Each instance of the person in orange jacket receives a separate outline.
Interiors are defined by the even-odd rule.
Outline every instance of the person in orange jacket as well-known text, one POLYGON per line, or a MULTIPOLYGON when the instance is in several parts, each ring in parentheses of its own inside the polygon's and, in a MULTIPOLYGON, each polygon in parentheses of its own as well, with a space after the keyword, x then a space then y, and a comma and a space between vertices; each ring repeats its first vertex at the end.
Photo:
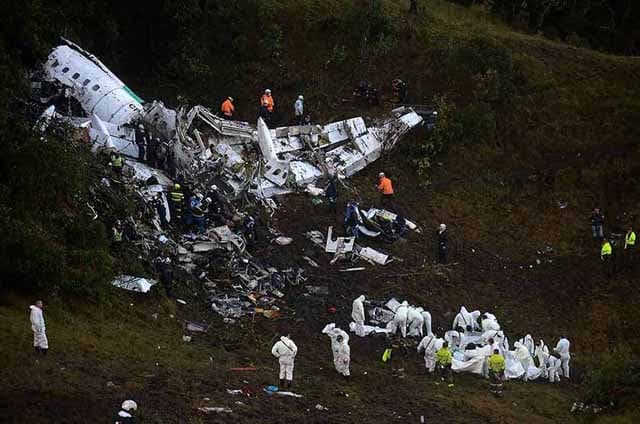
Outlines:
POLYGON ((268 125, 271 123, 275 106, 273 98, 271 94, 271 89, 266 89, 260 100, 260 113, 262 117, 268 125))
POLYGON ((378 191, 382 193, 381 203, 384 208, 389 208, 393 206, 391 201, 393 197, 394 192, 392 182, 389 178, 386 177, 384 172, 380 172, 378 178, 378 183, 376 187, 378 191))
POLYGON ((235 111, 234 100, 233 98, 229 96, 222 104, 220 109, 222 113, 224 118, 231 120, 235 111))

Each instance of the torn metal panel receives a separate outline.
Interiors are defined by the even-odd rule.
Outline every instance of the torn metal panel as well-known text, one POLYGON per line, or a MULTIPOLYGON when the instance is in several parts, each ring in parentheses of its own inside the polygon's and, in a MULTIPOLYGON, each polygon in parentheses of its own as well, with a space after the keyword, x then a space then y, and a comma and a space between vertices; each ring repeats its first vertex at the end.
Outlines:
POLYGON ((171 139, 176 135, 177 114, 174 110, 167 108, 162 101, 155 101, 145 107, 145 113, 143 118, 144 122, 153 128, 154 130, 162 135, 164 139, 171 139))
POLYGON ((360 233, 368 237, 375 238, 379 236, 380 236, 381 232, 377 231, 374 231, 370 230, 363 225, 358 225, 357 228, 359 233, 360 233))
POLYGON ((265 166, 264 178, 265 178, 280 187, 281 187, 286 183, 289 176, 289 162, 273 159, 268 162, 265 166))
POLYGON ((263 156, 264 160, 268 162, 272 160, 277 158, 275 146, 270 132, 264 120, 260 117, 257 124, 257 140, 258 144, 263 156))
POLYGON ((209 241, 200 241, 202 242, 197 242, 195 243, 191 246, 194 253, 208 252, 217 249, 221 247, 218 243, 209 241))
POLYGON ((390 256, 369 247, 365 247, 360 249, 356 252, 357 255, 367 261, 373 264, 384 265, 388 264, 393 260, 390 256))
POLYGON ((395 312, 397 309, 401 304, 396 298, 391 298, 385 305, 389 310, 395 312))
POLYGON ((134 172, 133 177, 139 181, 146 182, 150 177, 155 177, 159 185, 166 187, 170 187, 173 186, 173 182, 161 171, 151 167, 143 163, 130 159, 126 161, 126 165, 132 168, 134 172))
POLYGON ((327 236, 325 248, 325 252, 332 253, 347 253, 353 251, 355 241, 355 237, 339 237, 335 240, 332 239, 332 235, 333 227, 329 225, 327 236))
MULTIPOLYGON (((392 222, 397 219, 398 215, 385 209, 380 209, 372 208, 363 212, 368 219, 372 219, 379 218, 388 221, 392 222)), ((415 223, 412 222, 403 217, 405 220, 405 225, 411 230, 415 231, 420 232, 420 230, 415 223)))
POLYGON ((246 247, 246 244, 243 238, 236 234, 231 231, 227 225, 217 227, 212 230, 217 237, 220 243, 224 244, 228 244, 230 243, 236 246, 240 251, 244 251, 246 247))
POLYGON ((148 279, 141 277, 137 277, 125 275, 122 275, 117 277, 112 281, 112 285, 116 287, 131 291, 146 293, 158 282, 152 279, 148 279))

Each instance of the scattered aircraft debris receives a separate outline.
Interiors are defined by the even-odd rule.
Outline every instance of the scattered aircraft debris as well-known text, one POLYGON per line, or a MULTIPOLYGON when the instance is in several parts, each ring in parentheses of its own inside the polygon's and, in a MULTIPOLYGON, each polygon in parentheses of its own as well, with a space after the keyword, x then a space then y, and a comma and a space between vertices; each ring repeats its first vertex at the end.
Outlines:
POLYGON ((189 109, 182 107, 176 111, 168 108, 160 101, 144 102, 97 58, 70 41, 63 39, 64 43, 51 51, 41 73, 36 76, 41 78, 38 96, 41 103, 49 105, 38 125, 42 126, 56 118, 86 130, 94 150, 103 149, 115 150, 137 161, 143 155, 137 143, 136 127, 140 124, 167 146, 178 172, 193 178, 205 176, 209 179, 217 177, 227 196, 238 197, 247 191, 261 199, 304 190, 330 175, 349 177, 379 158, 386 151, 390 149, 411 129, 424 123, 423 118, 410 108, 404 106, 392 110, 389 116, 368 126, 362 116, 323 125, 309 125, 269 128, 260 117, 255 127, 246 122, 224 120, 203 106, 197 105, 189 109))
MULTIPOLYGON (((126 218, 128 240, 152 258, 167 292, 172 290, 168 270, 179 270, 202 282, 212 310, 229 323, 247 314, 259 314, 272 320, 287 313, 283 298, 286 287, 307 281, 304 269, 294 266, 284 269, 277 269, 252 256, 246 248, 255 236, 252 209, 261 208, 271 217, 279 207, 273 196, 307 191, 313 196, 324 196, 324 185, 332 176, 342 180, 360 171, 396 145, 407 132, 423 123, 423 118, 409 107, 398 107, 383 118, 369 122, 357 117, 321 125, 301 125, 271 128, 259 117, 256 124, 222 119, 203 106, 168 108, 160 101, 145 102, 93 55, 64 38, 63 43, 51 50, 42 70, 33 74, 33 91, 45 110, 35 125, 38 130, 44 131, 56 121, 78 128, 95 152, 118 153, 126 157, 118 179, 103 178, 103 187, 125 183, 141 198, 137 219, 126 218), (196 232, 188 224, 179 228, 186 218, 172 208, 171 193, 176 182, 189 187, 189 194, 199 193, 211 203, 207 224, 196 232), (213 271, 225 270, 226 279, 212 279, 213 271)), ((331 226, 325 240, 322 233, 314 232, 311 240, 325 251, 334 254, 333 262, 343 258, 361 258, 374 264, 385 265, 394 259, 372 248, 359 246, 354 237, 333 238, 331 226)), ((396 239, 402 235, 398 228, 419 231, 416 225, 387 211, 372 209, 362 212, 363 224, 359 230, 364 237, 396 239)), ((139 277, 120 276, 112 283, 123 289, 147 292, 156 281, 139 277)), ((288 246, 294 240, 270 227, 269 241, 278 246, 288 246)), ((195 322, 187 325, 189 331, 202 331, 195 322)), ((320 267, 317 262, 305 256, 306 265, 320 267)))

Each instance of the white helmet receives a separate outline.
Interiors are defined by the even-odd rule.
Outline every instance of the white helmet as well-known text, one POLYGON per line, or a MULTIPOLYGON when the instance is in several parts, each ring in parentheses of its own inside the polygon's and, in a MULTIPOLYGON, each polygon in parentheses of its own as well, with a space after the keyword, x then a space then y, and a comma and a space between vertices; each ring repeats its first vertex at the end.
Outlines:
POLYGON ((300 100, 304 100, 304 99, 303 95, 299 95, 298 98, 300 100))
POLYGON ((439 227, 441 231, 442 231, 446 230, 446 226, 443 222, 439 227))
POLYGON ((266 90, 265 88, 265 93, 267 94, 271 94, 271 90, 267 88, 266 90))
POLYGON ((380 172, 379 175, 380 178, 385 176, 385 173, 384 172, 380 172))
POLYGON ((122 403, 121 408, 122 410, 126 411, 137 410, 137 404, 135 401, 131 400, 126 400, 122 403))

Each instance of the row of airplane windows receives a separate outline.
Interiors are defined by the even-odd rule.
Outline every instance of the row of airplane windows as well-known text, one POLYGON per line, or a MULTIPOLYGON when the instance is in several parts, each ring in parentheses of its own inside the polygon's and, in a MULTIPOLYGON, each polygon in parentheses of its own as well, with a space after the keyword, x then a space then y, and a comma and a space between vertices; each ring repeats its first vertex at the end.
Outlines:
MULTIPOLYGON (((74 80, 77 80, 80 76, 80 74, 76 72, 70 77, 74 80)), ((90 88, 94 91, 98 91, 101 87, 97 84, 95 84, 90 88)), ((90 84, 91 81, 89 79, 85 79, 82 84, 85 87, 90 84)), ((68 71, 69 73, 70 68, 65 66, 61 71, 65 75, 68 71)), ((53 68, 58 67, 59 63, 57 59, 52 65, 53 68)))

